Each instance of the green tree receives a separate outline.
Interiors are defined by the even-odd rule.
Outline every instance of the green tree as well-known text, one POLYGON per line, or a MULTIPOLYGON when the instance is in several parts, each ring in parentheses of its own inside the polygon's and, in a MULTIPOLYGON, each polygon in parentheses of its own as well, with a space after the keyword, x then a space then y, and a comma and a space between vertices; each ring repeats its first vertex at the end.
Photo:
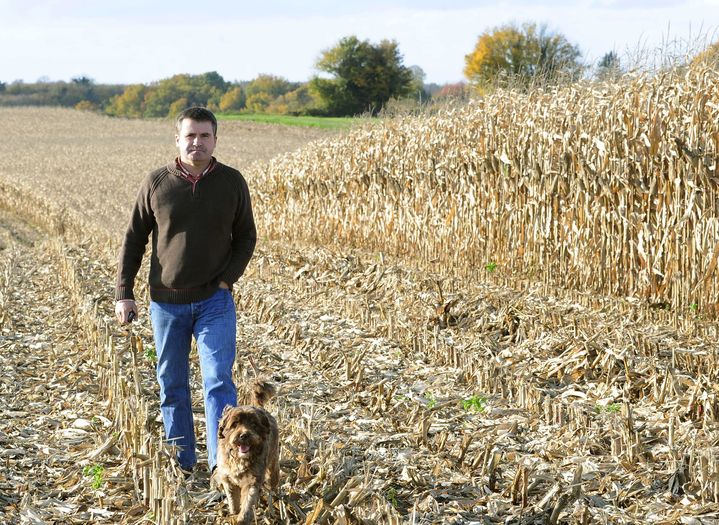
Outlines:
POLYGON ((562 34, 549 32, 546 25, 538 26, 534 23, 526 23, 520 28, 513 24, 505 25, 481 34, 473 51, 465 57, 464 75, 472 84, 481 89, 504 83, 518 87, 526 87, 532 84, 554 82, 562 78, 576 79, 581 74, 583 67, 580 61, 581 54, 578 47, 572 44, 562 34))
MULTIPOLYGON (((149 86, 145 96, 145 107, 143 116, 148 117, 164 117, 170 115, 170 106, 175 101, 192 92, 192 87, 189 80, 190 76, 185 74, 175 75, 168 79, 164 79, 153 85, 149 86)), ((185 96, 188 100, 190 98, 185 96)))
POLYGON ((175 110, 184 99, 186 106, 205 106, 212 109, 218 108, 222 96, 226 90, 228 85, 220 75, 215 72, 210 72, 199 75, 178 74, 148 86, 145 93, 144 108, 142 116, 151 117, 175 116, 177 112, 175 110))
POLYGON ((412 74, 412 81, 409 90, 409 96, 414 99, 425 100, 430 97, 429 93, 425 88, 425 84, 426 74, 420 66, 414 65, 409 67, 412 74))
POLYGON ((328 74, 330 78, 316 76, 310 82, 310 87, 322 101, 326 112, 331 115, 353 115, 369 111, 376 114, 392 97, 400 98, 409 94, 412 88, 413 76, 411 69, 403 65, 397 42, 383 39, 378 45, 373 45, 367 40, 361 41, 355 36, 342 38, 336 46, 323 52, 315 66, 321 72, 328 74))
POLYGON ((211 110, 216 111, 219 109, 219 105, 222 95, 229 89, 230 85, 223 77, 216 72, 211 72, 205 73, 199 76, 199 83, 204 87, 207 94, 207 100, 204 105, 206 105, 211 110))
POLYGON ((596 73, 596 78, 603 81, 606 80, 612 80, 617 78, 621 73, 621 66, 619 57, 615 51, 610 51, 603 56, 597 64, 596 73))
POLYGON ((74 83, 80 85, 89 86, 93 84, 94 82, 91 78, 84 76, 80 76, 78 77, 74 77, 70 80, 74 83))
MULTIPOLYGON (((72 94, 72 101, 76 98, 81 99, 80 102, 87 101, 96 105, 100 100, 95 91, 94 86, 94 82, 91 78, 84 76, 76 77, 71 79, 71 84, 68 86, 69 90, 72 94)), ((76 102, 75 106, 80 103, 76 102)))

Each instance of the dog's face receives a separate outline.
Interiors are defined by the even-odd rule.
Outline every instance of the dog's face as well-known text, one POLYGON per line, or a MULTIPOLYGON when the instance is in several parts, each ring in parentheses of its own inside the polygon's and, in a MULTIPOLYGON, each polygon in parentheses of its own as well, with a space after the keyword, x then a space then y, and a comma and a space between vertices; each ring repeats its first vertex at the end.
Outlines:
POLYGON ((239 456, 243 456, 260 452, 270 433, 270 423, 263 411, 254 407, 228 407, 224 409, 222 417, 219 423, 218 436, 230 450, 235 451, 239 456))

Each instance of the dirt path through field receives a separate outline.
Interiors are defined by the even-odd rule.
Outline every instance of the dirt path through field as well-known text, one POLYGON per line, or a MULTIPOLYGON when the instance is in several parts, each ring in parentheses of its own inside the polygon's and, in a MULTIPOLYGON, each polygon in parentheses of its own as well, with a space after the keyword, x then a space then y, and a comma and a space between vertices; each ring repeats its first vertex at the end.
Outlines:
MULTIPOLYGON (((59 282, 57 265, 42 234, 13 215, 3 212, 0 216, 0 400, 0 460, 3 464, 0 474, 0 522, 37 524, 59 519, 64 523, 117 522, 117 515, 99 505, 93 489, 93 475, 100 476, 100 470, 90 472, 88 454, 112 434, 111 421, 105 417, 106 407, 97 394, 96 372, 86 358, 86 351, 78 337, 73 312, 69 305, 67 292, 59 282)), ((112 462, 112 453, 103 458, 107 464, 112 462)))

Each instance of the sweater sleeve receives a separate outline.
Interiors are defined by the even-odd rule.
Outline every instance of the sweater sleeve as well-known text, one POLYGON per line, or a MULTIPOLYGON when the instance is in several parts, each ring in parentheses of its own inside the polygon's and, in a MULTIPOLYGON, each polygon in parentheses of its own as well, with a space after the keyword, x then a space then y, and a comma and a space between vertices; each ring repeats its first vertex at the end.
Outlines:
POLYGON ((154 214, 151 205, 151 196, 155 177, 151 175, 145 179, 138 194, 120 252, 119 259, 115 295, 115 300, 134 299, 134 282, 142 262, 149 236, 153 229, 155 222, 154 214))
POLYGON ((230 261, 219 279, 231 286, 242 276, 253 254, 257 240, 256 228, 253 215, 249 190, 245 179, 239 174, 240 196, 232 227, 231 256, 230 261))

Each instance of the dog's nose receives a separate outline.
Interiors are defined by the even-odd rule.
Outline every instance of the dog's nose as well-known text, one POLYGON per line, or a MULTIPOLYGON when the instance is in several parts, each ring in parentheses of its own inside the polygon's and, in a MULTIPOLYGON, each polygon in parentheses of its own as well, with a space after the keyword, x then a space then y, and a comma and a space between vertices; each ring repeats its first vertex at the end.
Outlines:
POLYGON ((236 434, 232 440, 236 445, 239 445, 244 443, 247 442, 250 437, 251 434, 248 432, 241 432, 243 433, 236 434))

